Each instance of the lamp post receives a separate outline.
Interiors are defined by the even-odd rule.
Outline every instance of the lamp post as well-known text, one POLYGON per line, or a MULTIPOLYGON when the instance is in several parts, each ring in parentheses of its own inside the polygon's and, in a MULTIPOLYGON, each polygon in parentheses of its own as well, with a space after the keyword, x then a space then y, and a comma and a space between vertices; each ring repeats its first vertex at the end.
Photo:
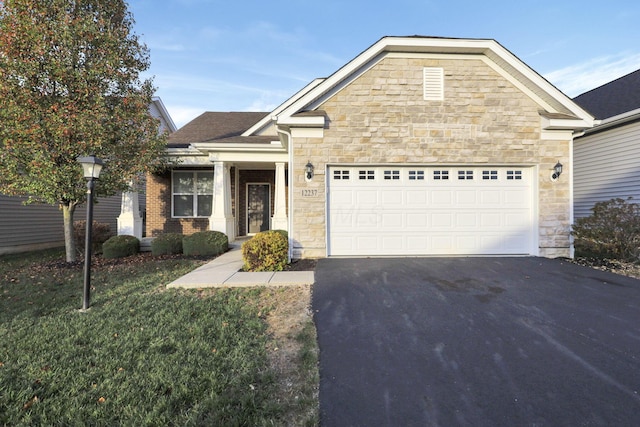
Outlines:
POLYGON ((85 157, 78 157, 77 160, 83 167, 83 174, 87 182, 87 198, 86 202, 87 208, 87 212, 85 230, 85 255, 84 276, 83 311, 89 309, 90 299, 90 276, 91 254, 92 217, 93 215, 93 198, 94 180, 98 179, 103 165, 103 161, 92 155, 85 157))

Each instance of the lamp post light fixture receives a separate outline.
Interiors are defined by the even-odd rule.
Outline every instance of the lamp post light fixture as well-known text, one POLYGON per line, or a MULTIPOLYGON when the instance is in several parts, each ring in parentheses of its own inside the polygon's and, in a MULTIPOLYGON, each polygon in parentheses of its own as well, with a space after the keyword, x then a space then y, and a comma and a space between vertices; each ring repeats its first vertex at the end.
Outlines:
POLYGON ((78 157, 77 161, 82 165, 84 178, 87 180, 87 197, 86 202, 87 208, 87 212, 85 228, 85 257, 84 274, 83 311, 89 309, 90 299, 90 276, 91 254, 93 203, 93 192, 95 184, 94 181, 99 178, 103 165, 103 161, 95 156, 92 155, 84 157, 78 157))
POLYGON ((551 176, 552 181, 556 181, 562 173, 563 169, 563 165, 558 161, 554 167, 553 170, 554 171, 551 176))

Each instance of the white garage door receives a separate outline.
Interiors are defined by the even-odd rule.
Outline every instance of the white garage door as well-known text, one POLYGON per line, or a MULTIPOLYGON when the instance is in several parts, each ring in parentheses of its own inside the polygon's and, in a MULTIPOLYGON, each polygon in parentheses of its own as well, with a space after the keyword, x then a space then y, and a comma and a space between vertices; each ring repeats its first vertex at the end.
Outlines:
POLYGON ((443 167, 333 166, 328 169, 328 256, 393 255, 472 255, 533 254, 533 237, 536 226, 533 217, 532 168, 514 167, 443 167))

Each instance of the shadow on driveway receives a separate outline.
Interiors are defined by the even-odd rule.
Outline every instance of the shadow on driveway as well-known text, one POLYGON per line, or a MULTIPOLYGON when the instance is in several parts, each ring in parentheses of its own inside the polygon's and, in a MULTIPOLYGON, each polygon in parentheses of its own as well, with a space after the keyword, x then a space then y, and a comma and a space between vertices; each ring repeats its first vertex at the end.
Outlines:
POLYGON ((640 281, 557 260, 529 257, 525 258, 464 258, 324 259, 317 262, 313 301, 320 351, 320 407, 322 426, 525 426, 638 425, 640 418, 640 281))

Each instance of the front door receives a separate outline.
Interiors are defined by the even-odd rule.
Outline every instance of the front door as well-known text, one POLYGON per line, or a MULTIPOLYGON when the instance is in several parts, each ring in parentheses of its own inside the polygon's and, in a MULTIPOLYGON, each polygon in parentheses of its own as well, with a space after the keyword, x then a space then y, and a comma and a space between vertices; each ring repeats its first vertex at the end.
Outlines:
POLYGON ((247 226, 248 234, 254 234, 271 229, 270 228, 270 215, 271 211, 270 206, 270 184, 247 184, 247 226))

